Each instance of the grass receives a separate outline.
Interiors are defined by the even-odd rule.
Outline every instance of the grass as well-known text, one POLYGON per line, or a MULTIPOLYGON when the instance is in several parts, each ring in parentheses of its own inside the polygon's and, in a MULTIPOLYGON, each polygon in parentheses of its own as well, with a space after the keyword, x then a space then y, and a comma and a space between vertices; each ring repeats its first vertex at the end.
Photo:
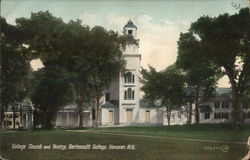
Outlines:
POLYGON ((48 131, 44 130, 36 131, 1 132, 1 155, 5 158, 13 160, 31 159, 38 160, 86 160, 90 159, 97 160, 159 160, 180 160, 184 159, 189 160, 211 160, 221 160, 225 159, 230 160, 236 160, 242 158, 247 152, 247 148, 245 144, 222 143, 217 143, 193 141, 189 141, 174 139, 168 139, 165 137, 201 139, 229 141, 246 142, 247 138, 250 134, 249 126, 241 128, 237 131, 233 130, 230 126, 220 125, 200 125, 198 126, 172 126, 168 127, 164 126, 148 127, 129 127, 107 128, 94 128, 84 129, 88 132, 71 132, 64 130, 58 130, 48 131), (91 150, 67 150, 63 151, 59 150, 22 150, 24 151, 10 149, 13 143, 18 144, 41 144, 46 145, 51 144, 81 144, 122 145, 134 144, 136 148, 135 150, 103 150, 105 151, 89 149, 91 150), (229 147, 228 152, 223 152, 220 147, 224 145, 229 147), (144 136, 152 136, 163 137, 161 138, 156 138, 142 137, 144 136), (97 132, 112 133, 105 135, 107 134, 92 133, 97 132), (125 134, 123 135, 110 135, 114 133, 125 134))

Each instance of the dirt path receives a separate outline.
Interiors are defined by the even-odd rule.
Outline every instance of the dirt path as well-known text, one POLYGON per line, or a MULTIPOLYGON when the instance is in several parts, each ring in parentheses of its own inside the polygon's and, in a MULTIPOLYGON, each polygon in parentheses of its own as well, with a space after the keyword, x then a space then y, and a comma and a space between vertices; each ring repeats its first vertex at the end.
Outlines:
POLYGON ((209 140, 205 139, 198 139, 182 138, 169 137, 157 136, 151 136, 135 134, 128 134, 122 132, 122 131, 106 132, 108 131, 98 131, 82 130, 68 130, 66 131, 75 132, 89 133, 100 134, 106 135, 123 136, 135 137, 152 138, 161 139, 178 140, 187 141, 198 142, 202 142, 215 143, 232 144, 238 144, 245 145, 248 143, 244 142, 230 141, 209 140))

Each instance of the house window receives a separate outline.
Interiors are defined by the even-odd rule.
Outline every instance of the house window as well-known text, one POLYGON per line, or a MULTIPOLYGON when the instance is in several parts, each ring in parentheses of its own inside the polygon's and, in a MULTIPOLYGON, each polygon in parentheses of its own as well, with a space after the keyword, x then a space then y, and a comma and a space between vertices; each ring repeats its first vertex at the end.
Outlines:
POLYGON ((221 119, 221 113, 219 112, 215 112, 214 114, 214 118, 217 119, 221 119))
POLYGON ((106 101, 110 101, 110 93, 106 93, 105 96, 106 101))
POLYGON ((210 119, 210 112, 205 112, 205 119, 210 119))
POLYGON ((178 114, 179 121, 181 121, 181 114, 178 114))
POLYGON ((172 117, 172 121, 175 122, 175 114, 173 114, 172 117))
POLYGON ((127 88, 129 89, 125 90, 124 95, 124 99, 134 99, 134 92, 131 88, 127 88))
POLYGON ((12 125, 12 121, 7 121, 7 125, 12 125))
POLYGON ((223 119, 229 119, 229 113, 225 112, 224 113, 223 112, 221 116, 222 118, 223 119))
POLYGON ((247 102, 242 102, 242 105, 244 109, 248 109, 250 106, 250 102, 249 102, 245 101, 247 102))
POLYGON ((127 72, 129 73, 126 73, 124 79, 125 77, 125 83, 134 83, 134 76, 131 72, 127 72))
POLYGON ((246 116, 247 119, 250 119, 250 112, 248 112, 246 116))
POLYGON ((134 30, 128 30, 128 35, 132 35, 133 31, 134 30))
POLYGON ((220 101, 216 101, 214 105, 216 109, 217 108, 220 108, 220 101))
POLYGON ((229 102, 225 101, 223 101, 222 104, 222 108, 229 108, 229 102))

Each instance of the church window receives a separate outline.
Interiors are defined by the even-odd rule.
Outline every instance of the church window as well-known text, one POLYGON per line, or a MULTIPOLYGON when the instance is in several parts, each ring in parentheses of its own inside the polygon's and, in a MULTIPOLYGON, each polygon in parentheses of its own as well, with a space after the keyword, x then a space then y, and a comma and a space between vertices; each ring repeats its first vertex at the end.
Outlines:
POLYGON ((128 90, 128 98, 131 99, 132 97, 132 89, 130 87, 128 90))
POLYGON ((128 35, 132 35, 133 31, 132 30, 128 30, 128 35))
POLYGON ((124 99, 127 99, 127 91, 125 91, 124 95, 124 99))
POLYGON ((124 99, 127 100, 134 99, 134 92, 131 88, 127 88, 129 89, 125 90, 124 95, 124 99))
POLYGON ((124 79, 125 77, 125 83, 134 83, 134 74, 133 76, 131 72, 127 72, 129 73, 126 73, 124 79))
POLYGON ((105 96, 106 101, 110 101, 110 93, 106 93, 105 96))

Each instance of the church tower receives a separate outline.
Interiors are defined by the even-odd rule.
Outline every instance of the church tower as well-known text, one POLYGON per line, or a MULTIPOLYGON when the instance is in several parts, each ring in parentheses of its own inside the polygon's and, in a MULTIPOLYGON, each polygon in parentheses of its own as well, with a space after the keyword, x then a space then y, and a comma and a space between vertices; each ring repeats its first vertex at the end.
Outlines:
POLYGON ((131 40, 127 43, 125 51, 123 53, 124 58, 126 62, 125 73, 124 75, 120 73, 119 82, 119 124, 132 124, 139 123, 139 112, 140 90, 140 81, 139 77, 140 73, 140 66, 141 56, 138 51, 139 45, 139 41, 137 38, 137 28, 131 20, 129 20, 123 29, 123 34, 129 37, 131 36, 131 40))

